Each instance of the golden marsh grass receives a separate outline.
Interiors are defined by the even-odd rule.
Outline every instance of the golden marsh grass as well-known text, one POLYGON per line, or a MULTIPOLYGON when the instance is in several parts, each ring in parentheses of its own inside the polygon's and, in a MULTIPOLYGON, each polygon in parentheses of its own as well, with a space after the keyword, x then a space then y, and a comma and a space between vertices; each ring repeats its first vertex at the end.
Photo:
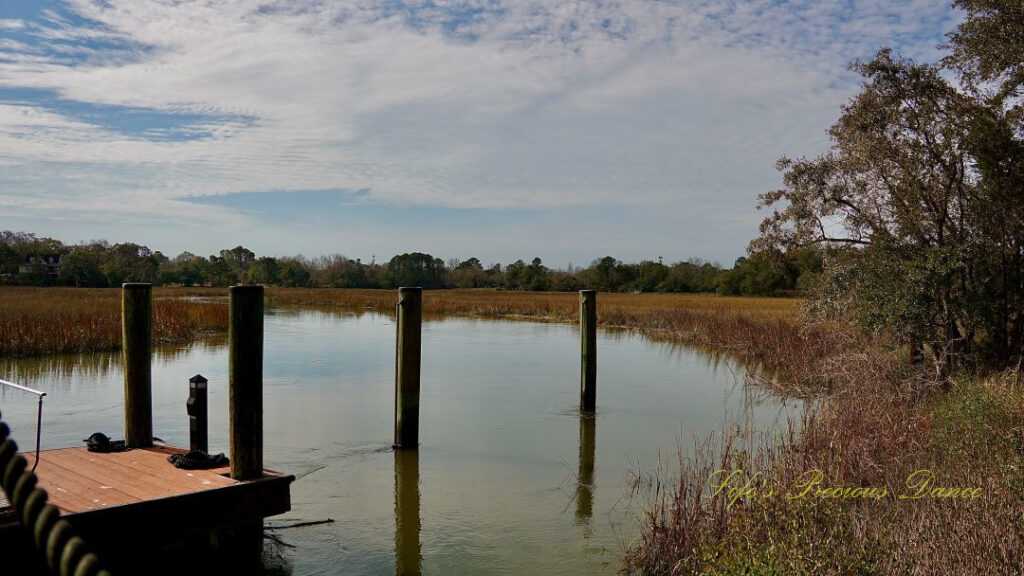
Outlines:
MULTIPOLYGON (((74 352, 86 352, 120 348, 121 343, 121 292, 117 289, 96 289, 5 287, 0 289, 0 355, 5 357, 74 352)), ((227 309, 225 303, 177 298, 175 292, 156 289, 154 294, 153 311, 153 343, 188 342, 207 334, 225 332, 227 327, 227 309)))
MULTIPOLYGON (((715 349, 758 364, 773 372, 784 371, 805 377, 790 379, 808 384, 813 368, 801 359, 814 359, 852 347, 858 340, 850 330, 832 326, 806 326, 800 318, 798 299, 725 297, 699 294, 633 294, 601 293, 598 302, 598 319, 601 326, 634 329, 653 339, 715 349)), ((121 342, 120 289, 35 288, 0 288, 0 357, 117 349, 121 342)), ((578 321, 578 294, 572 293, 507 292, 491 290, 446 290, 424 292, 424 310, 427 315, 456 315, 569 323, 578 321)), ((222 288, 158 288, 154 289, 154 343, 184 342, 227 331, 227 290, 222 288)), ((268 288, 267 306, 312 308, 322 310, 370 310, 386 314, 393 313, 397 295, 394 290, 268 288)))

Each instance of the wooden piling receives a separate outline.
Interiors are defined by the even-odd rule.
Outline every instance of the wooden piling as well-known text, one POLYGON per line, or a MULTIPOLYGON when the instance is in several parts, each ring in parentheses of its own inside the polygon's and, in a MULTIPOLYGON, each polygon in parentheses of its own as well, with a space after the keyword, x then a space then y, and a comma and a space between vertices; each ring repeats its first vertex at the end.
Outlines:
POLYGON ((257 478, 263 474, 263 425, 262 418, 264 293, 263 286, 246 286, 229 287, 229 401, 230 457, 231 479, 242 480, 257 478))
POLYGON ((152 285, 147 283, 123 283, 122 288, 122 349, 124 381, 125 427, 125 440, 128 447, 138 448, 151 446, 153 440, 152 419, 151 364, 152 332, 152 285))
POLYGON ((582 411, 593 412, 596 408, 596 337, 597 313, 596 300, 597 292, 593 290, 580 290, 580 327, 581 349, 581 394, 580 407, 582 411))
POLYGON ((401 449, 418 449, 420 382, 421 342, 422 288, 416 287, 400 287, 399 292, 399 301, 397 307, 396 376, 395 395, 395 424, 394 447, 401 449))

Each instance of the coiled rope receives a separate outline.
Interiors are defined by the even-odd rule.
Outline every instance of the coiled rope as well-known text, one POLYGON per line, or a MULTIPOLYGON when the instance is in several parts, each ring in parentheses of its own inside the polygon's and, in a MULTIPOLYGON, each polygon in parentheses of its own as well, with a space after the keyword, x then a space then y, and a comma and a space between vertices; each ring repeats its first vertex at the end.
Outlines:
POLYGON ((48 565, 53 573, 60 576, 110 576, 109 572, 102 568, 100 559, 93 553, 88 552, 86 542, 74 533, 72 526, 65 520, 59 518, 61 512, 53 505, 48 503, 48 494, 44 489, 37 487, 37 475, 27 467, 27 459, 18 453, 17 445, 10 436, 10 428, 0 419, 0 470, 2 474, 2 488, 15 510, 17 518, 32 535, 36 548, 44 554, 48 565))

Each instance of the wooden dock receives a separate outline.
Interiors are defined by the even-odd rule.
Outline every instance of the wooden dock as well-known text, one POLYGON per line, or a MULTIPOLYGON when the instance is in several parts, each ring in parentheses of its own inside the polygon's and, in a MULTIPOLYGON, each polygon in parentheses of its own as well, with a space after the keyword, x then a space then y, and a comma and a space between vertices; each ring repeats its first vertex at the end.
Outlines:
MULTIPOLYGON (((153 447, 135 449, 118 453, 92 453, 85 446, 42 451, 36 471, 40 486, 48 492, 51 503, 59 508, 62 515, 107 563, 128 568, 148 563, 162 552, 185 551, 192 555, 197 544, 205 548, 236 552, 245 547, 250 553, 261 539, 262 518, 290 511, 290 485, 295 477, 267 470, 258 478, 241 481, 231 479, 229 467, 200 470, 185 470, 174 467, 167 459, 170 454, 187 452, 182 448, 156 442, 153 447), (240 547, 238 540, 248 540, 240 547)), ((0 547, 27 545, 28 533, 11 517, 0 512, 0 547)), ((30 467, 34 461, 34 453, 24 453, 30 467)), ((22 554, 31 554, 35 551, 30 547, 20 549, 22 554)))
MULTIPOLYGON (((125 283, 122 287, 122 353, 124 370, 125 452, 93 453, 83 446, 40 452, 35 473, 36 487, 20 458, 11 461, 11 445, 5 442, 3 487, 22 495, 21 510, 30 526, 40 523, 41 491, 26 497, 23 492, 41 487, 71 529, 61 523, 45 524, 38 543, 6 502, 0 502, 0 573, 45 574, 42 549, 62 574, 79 573, 83 542, 69 537, 68 531, 84 539, 86 550, 97 554, 103 566, 119 574, 189 574, 254 573, 263 550, 263 518, 290 511, 290 485, 295 477, 263 469, 263 340, 264 288, 260 286, 232 286, 229 290, 228 362, 230 466, 205 470, 185 470, 174 467, 167 457, 187 450, 159 442, 153 437, 152 400, 152 285, 143 283, 125 283)), ((186 410, 190 420, 190 449, 207 450, 207 380, 198 374, 190 379, 186 410)), ((1 384, 39 395, 40 422, 44 392, 1 380, 1 384)), ((34 453, 23 454, 30 468, 36 461, 34 453)))

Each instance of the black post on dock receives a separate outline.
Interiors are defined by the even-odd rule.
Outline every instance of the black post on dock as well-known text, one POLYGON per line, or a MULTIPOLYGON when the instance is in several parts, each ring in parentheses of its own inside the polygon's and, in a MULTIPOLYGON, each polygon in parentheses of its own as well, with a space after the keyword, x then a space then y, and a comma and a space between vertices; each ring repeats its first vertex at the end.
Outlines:
POLYGON ((122 288, 122 349, 124 380, 125 426, 125 441, 127 446, 136 448, 151 446, 153 437, 152 424, 151 358, 152 336, 152 285, 148 283, 123 283, 122 288))
POLYGON ((261 477, 263 470, 263 424, 262 420, 264 287, 257 285, 246 285, 229 287, 229 397, 230 459, 231 479, 245 480, 261 477))
POLYGON ((582 411, 591 412, 596 409, 596 373, 597 369, 596 354, 596 336, 597 314, 596 300, 597 292, 593 290, 580 290, 580 327, 581 349, 581 394, 580 407, 582 411))
POLYGON ((208 380, 200 374, 196 375, 189 379, 189 397, 186 404, 189 420, 190 442, 190 451, 208 452, 208 380))
POLYGON ((422 287, 400 287, 399 292, 399 301, 397 305, 396 378, 395 397, 395 424, 394 449, 418 449, 420 385, 422 293, 422 287))

